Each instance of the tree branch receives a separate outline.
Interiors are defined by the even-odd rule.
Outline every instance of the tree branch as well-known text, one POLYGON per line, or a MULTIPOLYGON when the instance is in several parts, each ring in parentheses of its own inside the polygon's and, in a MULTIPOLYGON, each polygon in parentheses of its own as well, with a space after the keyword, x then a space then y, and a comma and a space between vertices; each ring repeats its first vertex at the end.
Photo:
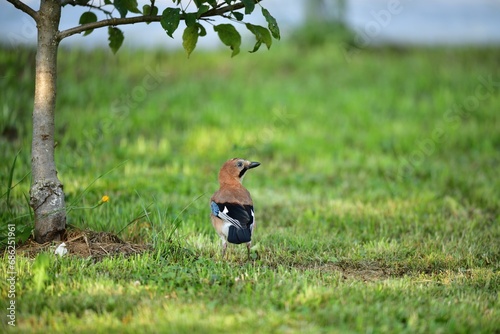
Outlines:
MULTIPOLYGON (((88 23, 62 31, 58 35, 58 39, 61 40, 65 38, 91 29, 95 29, 108 26, 115 26, 133 24, 137 23, 158 22, 162 19, 161 15, 156 16, 144 15, 125 18, 112 18, 95 22, 88 23)), ((217 16, 220 16, 226 13, 243 8, 244 4, 240 2, 235 4, 212 9, 200 15, 200 18, 205 18, 217 16)), ((184 14, 180 16, 182 20, 186 19, 184 14)), ((258 3, 263 0, 254 0, 258 3)), ((18 0, 6 0, 9 1, 20 1, 18 0)))
POLYGON ((59 32, 58 39, 61 40, 67 37, 83 32, 87 30, 95 29, 108 26, 115 26, 133 24, 137 23, 154 22, 158 22, 161 20, 161 16, 134 16, 136 17, 120 18, 115 18, 107 19, 95 22, 88 23, 59 32))
POLYGON ((61 0, 61 6, 70 5, 74 7, 80 6, 83 7, 88 7, 92 9, 98 10, 102 12, 106 15, 111 15, 111 11, 109 11, 105 9, 101 8, 104 6, 99 6, 86 2, 88 3, 79 2, 76 0, 61 0))
POLYGON ((38 20, 38 15, 37 11, 36 11, 26 4, 19 0, 6 0, 15 6, 18 9, 24 12, 30 16, 36 21, 38 20))
MULTIPOLYGON (((241 2, 235 4, 218 8, 214 8, 200 15, 202 16, 199 17, 208 17, 219 16, 228 12, 240 9, 244 7, 244 4, 241 2)), ((263 0, 254 0, 256 4, 262 1, 263 0)))

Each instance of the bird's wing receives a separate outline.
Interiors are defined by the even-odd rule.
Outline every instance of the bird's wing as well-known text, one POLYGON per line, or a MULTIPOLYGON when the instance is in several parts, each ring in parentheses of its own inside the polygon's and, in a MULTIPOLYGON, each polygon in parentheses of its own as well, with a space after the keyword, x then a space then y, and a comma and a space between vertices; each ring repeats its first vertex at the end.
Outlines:
POLYGON ((213 201, 211 203, 211 210, 214 215, 236 227, 240 229, 249 228, 253 222, 254 217, 253 212, 253 206, 249 205, 244 205, 233 203, 217 203, 213 201))

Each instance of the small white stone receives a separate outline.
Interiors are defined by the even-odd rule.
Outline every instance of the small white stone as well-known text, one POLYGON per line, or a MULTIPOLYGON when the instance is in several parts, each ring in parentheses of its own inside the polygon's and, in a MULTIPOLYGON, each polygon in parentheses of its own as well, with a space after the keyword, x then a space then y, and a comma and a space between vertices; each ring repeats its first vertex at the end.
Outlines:
POLYGON ((66 249, 66 245, 63 241, 55 250, 55 254, 61 256, 61 257, 67 254, 68 252, 67 247, 66 249))

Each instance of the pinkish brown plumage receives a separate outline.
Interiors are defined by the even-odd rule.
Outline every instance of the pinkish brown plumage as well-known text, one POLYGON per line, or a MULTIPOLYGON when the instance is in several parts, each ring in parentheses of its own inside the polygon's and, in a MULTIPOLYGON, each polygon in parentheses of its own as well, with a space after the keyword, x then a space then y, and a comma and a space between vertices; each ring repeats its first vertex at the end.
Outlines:
POLYGON ((250 255, 251 239, 255 225, 253 202, 250 193, 242 184, 242 180, 247 171, 260 165, 260 162, 252 162, 243 159, 235 158, 225 162, 221 168, 219 174, 219 180, 220 188, 211 198, 211 220, 214 227, 222 241, 222 257, 224 258, 227 246, 227 242, 237 244, 246 243, 249 257, 250 255))

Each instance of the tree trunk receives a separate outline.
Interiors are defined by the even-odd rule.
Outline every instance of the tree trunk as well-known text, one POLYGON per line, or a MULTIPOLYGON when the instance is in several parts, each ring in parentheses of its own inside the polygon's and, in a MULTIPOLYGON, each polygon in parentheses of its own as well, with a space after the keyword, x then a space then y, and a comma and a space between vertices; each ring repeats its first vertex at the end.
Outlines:
POLYGON ((57 176, 54 157, 54 137, 55 129, 54 122, 56 95, 58 37, 58 30, 61 12, 61 6, 59 0, 41 0, 37 23, 38 33, 38 39, 36 61, 35 94, 34 99, 33 122, 32 155, 32 185, 30 191, 30 204, 35 214, 35 240, 39 243, 60 239, 65 230, 66 222, 66 214, 63 187, 57 176))

